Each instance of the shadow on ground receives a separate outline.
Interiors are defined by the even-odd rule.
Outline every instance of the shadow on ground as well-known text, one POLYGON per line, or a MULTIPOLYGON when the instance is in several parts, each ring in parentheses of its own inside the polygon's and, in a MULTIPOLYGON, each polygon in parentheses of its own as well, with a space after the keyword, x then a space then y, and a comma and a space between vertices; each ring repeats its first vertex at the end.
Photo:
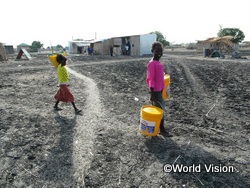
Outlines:
POLYGON ((72 156, 73 150, 73 135, 74 131, 73 130, 76 124, 77 115, 76 115, 71 119, 67 117, 62 116, 58 111, 54 111, 57 124, 60 128, 58 134, 60 137, 57 142, 53 148, 51 148, 51 152, 47 159, 43 169, 41 171, 43 175, 45 180, 51 182, 55 183, 58 185, 63 186, 72 185, 74 180, 73 175, 73 160, 72 156))
MULTIPOLYGON (((189 143, 183 145, 179 145, 175 142, 169 138, 155 137, 150 138, 152 139, 147 139, 145 143, 151 153, 164 165, 170 165, 176 167, 181 167, 177 169, 172 168, 172 171, 168 173, 175 179, 179 182, 182 182, 183 185, 190 186, 195 185, 195 187, 218 187, 222 188, 235 187, 249 187, 250 185, 248 184, 246 179, 237 173, 237 169, 232 166, 226 164, 214 156, 212 154, 197 146, 189 143), (178 172, 181 168, 184 172, 178 172)), ((170 169, 169 167, 166 169, 170 169)))

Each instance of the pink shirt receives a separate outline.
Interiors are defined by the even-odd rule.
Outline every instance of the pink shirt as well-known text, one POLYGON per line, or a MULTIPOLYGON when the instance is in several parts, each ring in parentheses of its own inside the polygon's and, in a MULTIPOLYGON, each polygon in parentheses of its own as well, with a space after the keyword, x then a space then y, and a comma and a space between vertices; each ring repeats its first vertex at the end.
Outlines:
POLYGON ((164 69, 162 64, 158 61, 151 59, 148 64, 147 67, 147 74, 146 83, 148 84, 148 88, 154 88, 154 91, 160 91, 164 89, 164 69))

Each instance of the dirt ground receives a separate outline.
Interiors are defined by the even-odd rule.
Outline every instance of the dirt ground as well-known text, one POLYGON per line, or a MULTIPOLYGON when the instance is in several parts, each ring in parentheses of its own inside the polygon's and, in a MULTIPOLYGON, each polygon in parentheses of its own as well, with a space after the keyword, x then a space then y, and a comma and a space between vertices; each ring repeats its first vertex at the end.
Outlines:
POLYGON ((164 54, 162 61, 166 73, 170 74, 171 80, 171 97, 166 101, 167 115, 165 119, 165 127, 172 137, 165 137, 161 135, 154 137, 147 137, 138 132, 141 106, 150 104, 149 97, 145 80, 147 63, 150 57, 68 56, 68 63, 70 82, 70 89, 75 97, 77 107, 83 110, 82 115, 75 115, 71 104, 58 104, 64 109, 60 111, 53 111, 54 95, 57 90, 57 71, 48 61, 46 55, 37 55, 33 60, 9 61, 0 63, 0 187, 7 188, 39 188, 98 187, 109 188, 113 187, 142 188, 198 188, 250 188, 250 59, 213 59, 194 56, 164 54), (167 173, 171 167, 172 171, 167 173))

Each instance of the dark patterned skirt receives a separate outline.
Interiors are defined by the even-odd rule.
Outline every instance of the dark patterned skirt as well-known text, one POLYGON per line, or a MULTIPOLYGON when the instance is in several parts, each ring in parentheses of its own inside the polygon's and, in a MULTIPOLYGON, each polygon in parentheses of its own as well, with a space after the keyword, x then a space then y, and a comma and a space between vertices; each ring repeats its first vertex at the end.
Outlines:
POLYGON ((54 97, 57 101, 68 102, 74 102, 74 97, 71 93, 70 90, 69 90, 67 85, 60 85, 60 89, 59 89, 54 97))

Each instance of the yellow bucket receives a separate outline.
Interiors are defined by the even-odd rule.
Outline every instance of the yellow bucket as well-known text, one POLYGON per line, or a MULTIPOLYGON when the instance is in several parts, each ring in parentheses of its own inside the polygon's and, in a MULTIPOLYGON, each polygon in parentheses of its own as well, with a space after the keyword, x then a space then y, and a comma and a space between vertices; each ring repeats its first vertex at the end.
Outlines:
MULTIPOLYGON (((49 55, 48 57, 50 61, 55 68, 57 68, 59 64, 56 60, 56 58, 57 54, 51 54, 53 55, 49 55)), ((66 56, 66 52, 63 52, 62 55, 65 56, 66 56)))
POLYGON ((50 61, 55 68, 57 68, 59 64, 56 60, 56 58, 57 54, 52 54, 54 55, 49 55, 48 57, 50 61))
POLYGON ((164 88, 162 92, 162 96, 163 100, 167 100, 170 96, 170 75, 166 74, 164 76, 164 88))
POLYGON ((163 116, 163 111, 161 108, 154 106, 148 105, 144 105, 146 106, 142 106, 140 115, 141 115, 139 128, 139 132, 146 136, 155 136, 158 134, 161 120, 163 116))

